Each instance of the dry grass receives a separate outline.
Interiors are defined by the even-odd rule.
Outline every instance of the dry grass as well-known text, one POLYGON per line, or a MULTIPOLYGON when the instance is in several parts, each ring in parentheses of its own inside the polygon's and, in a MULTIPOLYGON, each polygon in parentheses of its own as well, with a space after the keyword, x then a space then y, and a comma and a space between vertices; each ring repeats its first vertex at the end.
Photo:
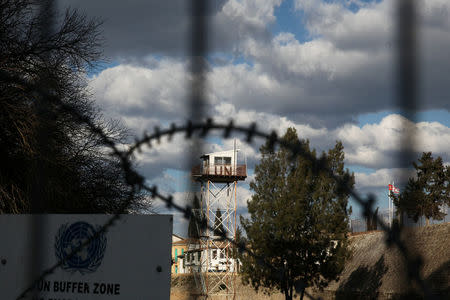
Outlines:
MULTIPOLYGON (((356 298, 369 299, 397 297, 408 292, 407 269, 402 255, 395 246, 387 248, 386 243, 386 236, 383 232, 375 231, 350 237, 350 244, 352 251, 352 255, 338 281, 330 283, 325 292, 320 294, 329 298, 338 291, 337 299, 348 298, 349 294, 360 295, 356 298), (339 293, 344 296, 339 298, 339 293)), ((450 294, 450 223, 443 223, 420 228, 408 229, 403 232, 402 239, 406 244, 410 252, 415 256, 420 256, 424 262, 420 270, 421 276, 434 293, 441 295, 450 294)))
MULTIPOLYGON (((396 247, 386 247, 386 235, 380 231, 375 231, 350 237, 350 246, 352 250, 352 255, 338 281, 330 283, 328 287, 322 292, 308 290, 316 296, 321 296, 326 299, 407 299, 411 296, 400 296, 409 292, 405 264, 402 256, 396 247)), ((419 228, 406 230, 402 236, 410 251, 416 255, 420 255, 424 260, 420 271, 422 277, 435 294, 446 297, 450 294, 450 223, 446 223, 419 228)), ((203 299, 191 293, 199 295, 192 277, 188 274, 172 275, 172 281, 171 300, 186 300, 203 299)), ((237 277, 237 299, 250 299, 254 300, 271 299, 285 299, 281 293, 274 293, 269 296, 261 292, 257 293, 249 286, 243 286, 237 277)), ((223 298, 217 297, 212 297, 218 300, 223 298)))

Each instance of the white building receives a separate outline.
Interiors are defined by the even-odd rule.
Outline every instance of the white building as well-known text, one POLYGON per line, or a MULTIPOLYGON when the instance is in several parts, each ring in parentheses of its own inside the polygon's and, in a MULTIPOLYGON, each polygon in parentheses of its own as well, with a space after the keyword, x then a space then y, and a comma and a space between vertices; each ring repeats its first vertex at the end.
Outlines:
MULTIPOLYGON (((229 241, 216 241, 206 249, 199 244, 190 244, 187 251, 185 252, 183 256, 179 257, 180 261, 180 268, 179 273, 208 272, 231 272, 236 271, 235 266, 237 259, 228 259, 228 265, 226 260, 227 255, 226 251, 230 251, 229 241), (209 251, 209 255, 207 255, 207 251, 209 251)), ((228 252, 228 257, 232 257, 232 254, 228 252)))

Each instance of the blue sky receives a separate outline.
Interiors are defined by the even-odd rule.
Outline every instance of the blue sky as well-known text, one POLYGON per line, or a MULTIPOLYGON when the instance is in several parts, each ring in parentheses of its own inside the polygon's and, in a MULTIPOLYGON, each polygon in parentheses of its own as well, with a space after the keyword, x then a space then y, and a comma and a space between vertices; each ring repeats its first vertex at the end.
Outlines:
POLYGON ((276 16, 277 22, 270 26, 270 31, 275 35, 276 35, 282 32, 290 32, 294 35, 297 40, 301 42, 305 42, 311 40, 310 34, 303 24, 303 13, 295 11, 293 1, 283 1, 280 6, 275 9, 274 15, 276 16))
MULTIPOLYGON (((446 126, 450 126, 450 113, 446 110, 442 109, 440 110, 433 110, 421 111, 417 113, 416 118, 417 122, 438 122, 446 126)), ((362 126, 366 124, 371 124, 380 122, 383 118, 389 115, 394 114, 398 114, 402 112, 396 111, 383 111, 381 112, 364 114, 358 116, 357 121, 358 121, 358 125, 362 126)))
MULTIPOLYGON (((233 117, 235 124, 246 125, 256 121, 258 128, 266 131, 275 130, 281 135, 288 127, 296 127, 300 137, 309 139, 312 147, 321 150, 329 149, 337 139, 343 141, 347 167, 356 174, 356 188, 364 195, 373 192, 380 200, 379 207, 387 207, 386 193, 388 182, 394 180, 401 186, 408 171, 396 161, 400 148, 398 144, 402 132, 416 130, 418 138, 415 152, 431 151, 450 163, 448 148, 450 141, 450 85, 448 85, 450 41, 448 37, 450 4, 437 0, 426 1, 419 12, 421 21, 418 25, 419 57, 421 69, 420 106, 414 122, 404 120, 395 103, 395 26, 393 1, 247 0, 225 0, 216 2, 209 19, 211 53, 207 57, 209 64, 206 114, 221 122, 226 122, 233 117)), ((89 87, 94 99, 106 117, 118 119, 136 135, 141 136, 144 131, 151 132, 155 126, 166 127, 173 122, 183 125, 189 117, 187 104, 189 83, 188 35, 189 13, 183 0, 169 2, 135 0, 128 3, 112 3, 101 0, 93 2, 74 0, 69 4, 87 12, 89 17, 104 18, 105 52, 108 61, 89 73, 89 87)), ((175 193, 179 200, 185 199, 186 186, 190 186, 186 160, 190 145, 181 135, 169 143, 164 142, 137 155, 140 170, 149 182, 156 183, 167 193, 175 193)), ((250 174, 258 160, 258 148, 262 141, 247 145, 241 135, 236 137, 248 159, 250 174)), ((232 149, 232 141, 212 136, 205 141, 205 152, 232 149)), ((245 212, 245 197, 251 197, 247 182, 243 184, 239 210, 245 212)), ((358 206, 353 203, 354 217, 358 217, 358 206)), ((164 207, 155 202, 155 208, 164 212, 164 207)))

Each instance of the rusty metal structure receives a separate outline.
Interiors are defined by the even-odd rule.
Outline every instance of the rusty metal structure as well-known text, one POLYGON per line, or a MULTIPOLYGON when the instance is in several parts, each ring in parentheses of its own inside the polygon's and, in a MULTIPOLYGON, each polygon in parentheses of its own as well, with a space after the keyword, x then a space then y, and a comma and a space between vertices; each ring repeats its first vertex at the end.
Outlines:
POLYGON ((200 253, 198 267, 192 269, 197 286, 207 300, 211 294, 220 295, 228 299, 234 299, 236 293, 235 284, 238 260, 233 259, 234 245, 231 241, 235 239, 237 224, 237 182, 244 180, 247 176, 246 164, 238 164, 238 151, 235 146, 234 150, 206 154, 201 156, 203 164, 192 168, 192 178, 201 185, 201 207, 199 211, 194 211, 197 220, 204 220, 205 224, 197 224, 200 235, 195 244, 191 244, 189 248, 200 253))

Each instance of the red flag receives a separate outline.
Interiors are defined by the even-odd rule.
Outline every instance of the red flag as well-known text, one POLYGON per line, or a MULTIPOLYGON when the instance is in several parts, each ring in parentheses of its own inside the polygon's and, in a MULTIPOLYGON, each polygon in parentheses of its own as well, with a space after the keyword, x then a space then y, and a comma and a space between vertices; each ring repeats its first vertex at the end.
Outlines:
POLYGON ((399 194, 400 192, 399 188, 398 188, 391 184, 388 185, 389 191, 391 191, 396 194, 399 194))

